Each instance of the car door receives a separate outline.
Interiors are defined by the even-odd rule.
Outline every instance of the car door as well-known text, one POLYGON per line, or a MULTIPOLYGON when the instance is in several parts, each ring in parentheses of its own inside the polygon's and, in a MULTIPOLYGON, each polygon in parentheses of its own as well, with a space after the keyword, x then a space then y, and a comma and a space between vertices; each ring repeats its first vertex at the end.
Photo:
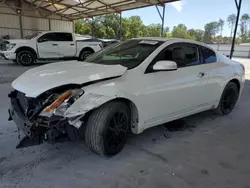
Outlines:
POLYGON ((206 98, 208 102, 212 104, 216 104, 219 102, 222 92, 224 88, 222 87, 225 83, 225 78, 229 77, 228 76, 228 72, 230 72, 230 67, 225 64, 222 62, 218 61, 218 59, 215 52, 211 49, 207 47, 203 46, 200 46, 202 56, 202 60, 206 69, 207 70, 209 79, 208 82, 207 86, 208 94, 206 98))
POLYGON ((60 56, 61 58, 74 57, 76 54, 76 45, 74 41, 73 42, 73 37, 71 33, 63 32, 58 32, 57 35, 58 40, 58 44, 60 51, 60 56))
POLYGON ((198 111, 206 106, 204 100, 207 90, 206 86, 208 79, 206 72, 203 65, 200 60, 200 55, 198 46, 190 43, 176 43, 166 47, 163 51, 158 54, 148 67, 144 76, 145 83, 144 87, 145 89, 143 93, 142 98, 145 102, 143 106, 147 113, 145 113, 147 121, 145 123, 147 128, 158 124, 184 116, 193 112, 198 111), (154 71, 152 67, 156 62, 162 60, 169 60, 177 62, 178 69, 174 71, 154 71))
POLYGON ((45 34, 39 38, 38 38, 37 42, 37 46, 39 58, 59 58, 60 56, 60 51, 59 47, 56 33, 47 33, 45 34))

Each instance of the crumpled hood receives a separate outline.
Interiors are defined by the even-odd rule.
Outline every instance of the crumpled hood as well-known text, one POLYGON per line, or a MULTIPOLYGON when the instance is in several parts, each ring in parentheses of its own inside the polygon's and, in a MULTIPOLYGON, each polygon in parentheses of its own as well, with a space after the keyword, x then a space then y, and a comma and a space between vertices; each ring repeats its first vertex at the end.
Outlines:
POLYGON ((12 87, 15 89, 24 93, 29 97, 36 97, 42 93, 50 89, 60 86, 68 84, 81 84, 97 80, 118 76, 122 75, 127 69, 127 68, 120 65, 104 65, 84 62, 74 61, 66 61, 68 62, 53 63, 42 66, 28 70, 12 82, 12 87))

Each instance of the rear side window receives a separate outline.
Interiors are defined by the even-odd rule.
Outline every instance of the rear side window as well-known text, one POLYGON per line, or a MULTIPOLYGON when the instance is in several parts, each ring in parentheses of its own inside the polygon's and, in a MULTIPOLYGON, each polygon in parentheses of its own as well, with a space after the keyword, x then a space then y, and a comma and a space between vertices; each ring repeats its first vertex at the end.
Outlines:
POLYGON ((203 59, 203 63, 215 63, 217 60, 216 55, 214 51, 208 48, 202 46, 201 48, 203 59))
POLYGON ((57 41, 73 41, 73 38, 71 33, 57 33, 57 41))

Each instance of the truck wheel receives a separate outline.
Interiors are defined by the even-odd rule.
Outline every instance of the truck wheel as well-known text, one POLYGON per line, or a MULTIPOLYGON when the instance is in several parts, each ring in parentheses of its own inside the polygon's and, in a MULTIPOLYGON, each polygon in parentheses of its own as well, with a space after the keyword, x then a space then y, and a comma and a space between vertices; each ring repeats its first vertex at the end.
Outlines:
POLYGON ((12 60, 12 62, 15 62, 13 63, 18 64, 16 60, 12 60))
POLYGON ((235 106, 236 103, 238 99, 239 93, 238 89, 236 84, 232 82, 229 82, 226 86, 222 94, 218 107, 216 108, 216 112, 221 115, 226 115, 230 113, 232 113, 231 112, 235 106))
POLYGON ((84 51, 82 51, 79 56, 79 60, 82 61, 83 61, 89 56, 92 54, 93 54, 93 52, 88 50, 84 51))
POLYGON ((21 51, 17 53, 17 57, 16 59, 18 64, 25 66, 27 66, 32 65, 35 61, 35 56, 32 52, 28 51, 21 51))
POLYGON ((95 110, 88 119, 85 132, 85 137, 86 143, 90 150, 100 155, 105 156, 110 156, 115 155, 120 152, 123 148, 127 139, 127 135, 129 130, 130 124, 130 111, 128 106, 122 102, 114 101, 103 105, 95 110))

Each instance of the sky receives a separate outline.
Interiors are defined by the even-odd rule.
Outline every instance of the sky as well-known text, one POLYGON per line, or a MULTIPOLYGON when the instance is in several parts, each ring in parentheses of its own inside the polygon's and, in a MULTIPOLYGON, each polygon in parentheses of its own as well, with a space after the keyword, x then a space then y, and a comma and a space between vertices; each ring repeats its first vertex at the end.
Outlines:
MULTIPOLYGON (((226 20, 229 15, 233 13, 236 14, 237 12, 234 0, 184 0, 180 1, 166 4, 165 21, 165 27, 167 26, 172 30, 173 26, 177 25, 181 23, 186 25, 188 29, 192 28, 199 29, 204 29, 204 25, 209 22, 214 21, 218 21, 221 17, 221 19, 225 20, 225 23, 223 32, 223 36, 230 36, 230 29, 227 24, 226 20)), ((154 23, 161 23, 161 20, 155 6, 152 7, 142 8, 123 12, 122 15, 124 17, 128 17, 136 15, 140 16, 145 25, 148 25, 154 23)), ((250 14, 250 0, 242 0, 241 14, 246 13, 250 14)))

